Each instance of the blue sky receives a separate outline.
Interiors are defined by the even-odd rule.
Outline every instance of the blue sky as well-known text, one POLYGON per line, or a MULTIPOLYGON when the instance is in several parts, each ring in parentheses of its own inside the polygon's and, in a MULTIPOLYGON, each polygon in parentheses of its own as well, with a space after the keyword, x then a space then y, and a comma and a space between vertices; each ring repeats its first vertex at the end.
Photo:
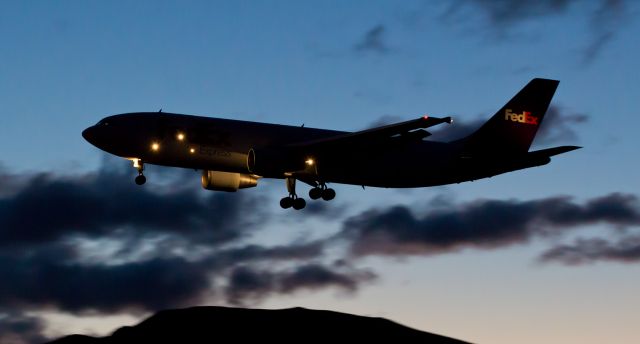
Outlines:
MULTIPOLYGON (((382 210, 397 204, 414 208, 416 217, 425 216, 443 200, 459 206, 481 199, 526 201, 568 195, 578 204, 616 192, 637 196, 640 189, 637 131, 640 121, 636 114, 640 92, 638 85, 638 6, 634 1, 600 1, 587 2, 451 1, 328 1, 320 3, 308 1, 147 1, 131 2, 66 1, 3 2, 0 6, 0 162, 4 174, 26 178, 45 172, 58 176, 85 176, 110 165, 123 167, 129 162, 110 159, 82 139, 81 130, 109 114, 138 111, 163 111, 343 130, 358 130, 382 119, 411 119, 424 114, 450 115, 462 123, 490 116, 534 76, 562 80, 552 104, 558 107, 568 127, 555 142, 538 142, 537 147, 578 144, 586 148, 555 158, 550 165, 470 183, 429 189, 395 190, 337 186, 338 198, 327 207, 336 209, 334 216, 309 217, 279 210, 277 200, 285 193, 282 181, 267 181, 255 189, 240 192, 258 194, 263 200, 264 225, 242 240, 263 245, 327 238, 343 229, 344 220, 371 208, 382 210), (582 115, 583 121, 570 120, 570 115, 582 115)), ((638 236, 638 224, 619 229, 607 222, 574 227, 569 233, 535 237, 519 244, 491 249, 468 247, 440 254, 399 257, 373 256, 350 260, 352 267, 374 271, 378 277, 349 292, 318 288, 289 294, 270 294, 248 303, 255 307, 304 306, 383 316, 414 327, 476 342, 508 343, 561 342, 599 343, 604 341, 633 342, 640 301, 636 291, 638 260, 591 262, 575 266, 554 262, 540 264, 536 258, 550 247, 592 237, 615 240, 619 235, 638 236)), ((24 311, 44 318, 49 335, 78 331, 104 333, 139 318, 140 314, 105 312, 118 318, 108 322, 88 321, 63 309, 32 306, 24 311)), ((147 174, 151 187, 162 178, 162 168, 150 167, 147 174)), ((339 259, 344 248, 337 244, 322 259, 339 259)), ((202 304, 223 304, 227 301, 212 298, 202 304)), ((198 175, 187 186, 198 189, 198 175)))

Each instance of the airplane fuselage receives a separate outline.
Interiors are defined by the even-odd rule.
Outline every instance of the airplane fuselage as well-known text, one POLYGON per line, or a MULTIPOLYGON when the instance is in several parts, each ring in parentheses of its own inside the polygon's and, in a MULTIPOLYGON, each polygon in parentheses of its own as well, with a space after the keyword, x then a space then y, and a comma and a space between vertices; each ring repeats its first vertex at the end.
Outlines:
POLYGON ((434 186, 479 179, 521 169, 547 164, 552 156, 580 148, 575 146, 561 146, 530 152, 529 149, 559 82, 547 79, 533 79, 474 133, 455 141, 441 143, 424 139, 431 134, 424 129, 444 123, 453 123, 450 117, 423 116, 416 119, 355 132, 349 132, 157 112, 131 113, 109 116, 83 131, 84 138, 102 150, 133 161, 139 173, 134 182, 140 185, 145 184, 144 165, 151 164, 202 170, 202 186, 207 190, 230 191, 257 186, 259 178, 285 178, 289 195, 280 200, 283 208, 303 209, 306 203, 295 191, 296 179, 313 187, 308 193, 311 199, 332 200, 336 191, 327 187, 326 183, 339 183, 366 186, 401 188, 434 186))
MULTIPOLYGON (((257 147, 284 147, 300 142, 336 137, 347 132, 302 127, 176 114, 151 112, 122 114, 107 117, 94 126, 87 129, 83 134, 88 140, 101 149, 118 156, 131 159, 136 158, 150 164, 205 170, 244 173, 253 173, 248 166, 249 152, 257 147)), ((433 186, 482 178, 505 172, 502 166, 488 164, 485 158, 480 166, 463 156, 461 144, 418 140, 407 140, 399 138, 378 144, 354 145, 321 152, 310 152, 302 158, 313 158, 317 163, 313 170, 326 182, 382 187, 404 188, 433 186)), ((286 169, 270 171, 260 176, 270 178, 286 178, 286 169)))

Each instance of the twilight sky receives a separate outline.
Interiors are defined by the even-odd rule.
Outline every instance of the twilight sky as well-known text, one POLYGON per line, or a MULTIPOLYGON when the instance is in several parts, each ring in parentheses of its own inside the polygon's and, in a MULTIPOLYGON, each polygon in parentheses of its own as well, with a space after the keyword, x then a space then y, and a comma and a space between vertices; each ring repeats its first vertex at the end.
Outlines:
POLYGON ((386 317, 415 328, 481 343, 637 343, 640 312, 640 203, 638 118, 640 44, 639 4, 626 0, 444 1, 137 1, 0 2, 0 333, 0 342, 35 342, 71 333, 105 334, 163 308, 202 305, 231 305, 272 308, 299 306, 386 317), (479 181, 443 187, 401 190, 332 185, 339 194, 331 203, 310 203, 303 212, 282 211, 277 202, 286 192, 283 181, 264 181, 256 188, 231 194, 202 191, 196 171, 148 166, 146 186, 135 186, 130 162, 104 154, 81 138, 81 131, 109 114, 155 110, 350 131, 427 114, 454 116, 454 126, 442 126, 431 138, 446 140, 458 137, 487 119, 534 76, 561 80, 534 148, 574 144, 585 148, 555 158, 549 165, 479 181))

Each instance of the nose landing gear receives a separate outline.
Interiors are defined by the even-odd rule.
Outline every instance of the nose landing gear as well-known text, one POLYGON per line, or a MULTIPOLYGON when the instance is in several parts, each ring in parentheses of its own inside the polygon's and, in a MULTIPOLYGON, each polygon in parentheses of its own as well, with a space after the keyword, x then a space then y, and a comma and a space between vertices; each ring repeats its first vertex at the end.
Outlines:
POLYGON ((138 171, 138 175, 135 179, 135 183, 138 185, 142 185, 146 183, 146 178, 143 173, 144 169, 144 164, 141 159, 132 159, 133 163, 133 165, 137 170, 138 171))
POLYGON ((135 182, 137 185, 141 185, 145 184, 146 180, 146 178, 142 173, 135 178, 135 182))

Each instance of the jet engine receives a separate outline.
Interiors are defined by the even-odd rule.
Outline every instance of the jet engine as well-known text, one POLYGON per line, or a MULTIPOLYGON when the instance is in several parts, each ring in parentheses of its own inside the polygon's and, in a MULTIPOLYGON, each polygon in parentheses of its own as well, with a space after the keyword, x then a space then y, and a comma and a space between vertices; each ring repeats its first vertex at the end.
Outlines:
POLYGON ((252 174, 236 173, 217 171, 209 171, 205 170, 202 175, 201 182, 204 189, 218 191, 234 192, 240 189, 253 187, 257 186, 258 180, 258 176, 252 174))

